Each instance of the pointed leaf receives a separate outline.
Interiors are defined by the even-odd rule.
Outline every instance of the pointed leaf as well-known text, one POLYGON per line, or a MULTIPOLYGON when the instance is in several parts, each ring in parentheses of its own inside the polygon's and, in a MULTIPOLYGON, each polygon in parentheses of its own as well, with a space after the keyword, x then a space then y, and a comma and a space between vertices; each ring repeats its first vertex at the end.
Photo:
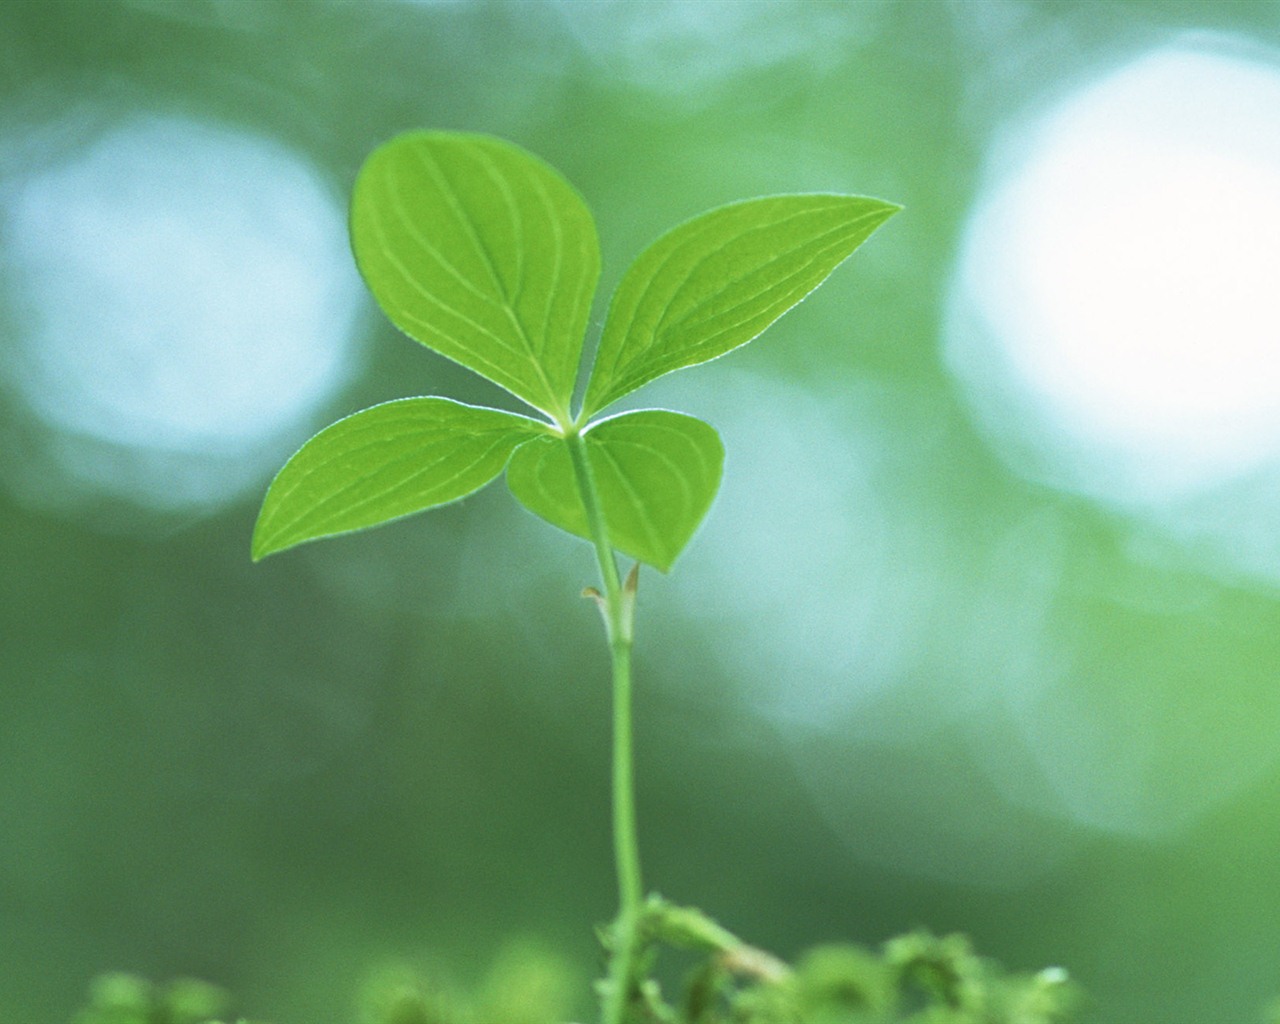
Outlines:
POLYGON ((403 399, 380 404, 339 420, 310 439, 283 467, 270 486, 255 528, 252 545, 253 560, 309 540, 368 527, 457 500, 479 489, 500 474, 516 446, 546 433, 546 428, 532 420, 496 410, 469 406, 442 397, 403 399))
POLYGON ((766 197, 727 205, 690 220, 666 234, 639 256, 623 278, 613 297, 586 393, 585 405, 588 415, 663 374, 715 358, 751 340, 816 287, 881 224, 901 207, 872 198, 829 194, 801 194, 766 197))
POLYGON ((418 132, 398 136, 375 151, 366 161, 355 184, 351 216, 352 245, 363 277, 389 318, 410 337, 490 379, 538 409, 565 420, 576 380, 584 333, 599 271, 599 248, 593 218, 579 195, 554 169, 514 144, 482 135, 418 132))
MULTIPOLYGON (((660 410, 643 410, 602 420, 583 434, 612 547, 666 572, 686 545, 710 507, 719 486, 723 463, 723 446, 714 428, 691 416, 660 410)), ((567 443, 560 437, 543 437, 517 450, 507 469, 507 482, 514 495, 531 511, 564 530, 589 539, 590 529, 580 496, 567 443)))

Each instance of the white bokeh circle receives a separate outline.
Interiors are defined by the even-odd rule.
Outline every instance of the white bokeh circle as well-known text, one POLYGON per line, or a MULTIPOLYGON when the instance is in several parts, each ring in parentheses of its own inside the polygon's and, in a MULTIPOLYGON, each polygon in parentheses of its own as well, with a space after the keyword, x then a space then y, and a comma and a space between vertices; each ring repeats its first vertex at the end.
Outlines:
POLYGON ((1120 506, 1142 507, 1180 499, 1251 471, 1280 454, 1280 290, 1274 285, 1280 262, 1280 64, 1188 43, 1153 51, 1079 89, 1021 131, 993 162, 992 184, 975 205, 962 243, 946 353, 970 403, 999 448, 1034 476, 1120 506))
MULTIPOLYGON (((0 191, 7 318, 14 325, 1 375, 44 435, 42 464, 25 464, 19 489, 33 492, 32 477, 54 470, 67 492, 80 489, 143 505, 174 509, 213 505, 235 497, 298 440, 299 428, 335 391, 351 370, 353 324, 363 299, 348 251, 342 203, 305 159, 266 137, 181 117, 153 116, 124 122, 69 153, 38 163, 0 191)), ((46 476, 49 495, 59 484, 46 476)))

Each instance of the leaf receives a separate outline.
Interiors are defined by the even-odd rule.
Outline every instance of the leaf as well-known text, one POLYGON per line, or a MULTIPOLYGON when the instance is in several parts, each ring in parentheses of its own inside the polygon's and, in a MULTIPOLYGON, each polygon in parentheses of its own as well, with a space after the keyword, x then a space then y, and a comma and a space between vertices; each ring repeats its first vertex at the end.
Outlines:
POLYGON ((395 400, 363 410, 336 422, 310 439, 283 467, 270 486, 254 530, 251 553, 255 561, 305 541, 366 528, 465 497, 497 477, 518 445, 544 434, 547 428, 529 418, 436 397, 395 400))
POLYGON ((901 207, 877 199, 831 194, 800 194, 767 197, 722 206, 676 227, 643 252, 627 271, 613 296, 586 393, 585 408, 589 415, 663 374, 715 358, 750 341, 815 288, 881 224, 901 207))
MULTIPOLYGON (((663 410, 642 410, 602 420, 582 434, 612 547, 666 573, 705 517, 718 489, 723 465, 723 445, 713 427, 693 417, 663 410)), ((529 510, 565 531, 590 539, 590 529, 578 489, 567 441, 559 437, 542 437, 517 450, 507 468, 507 485, 529 510)))
POLYGON ((352 246, 363 277, 387 316, 410 337, 497 383, 532 406, 564 422, 577 376, 584 334, 599 271, 599 248, 593 218, 578 193, 551 167, 514 144, 483 135, 417 132, 401 135, 377 149, 364 164, 355 184, 351 216, 352 246))

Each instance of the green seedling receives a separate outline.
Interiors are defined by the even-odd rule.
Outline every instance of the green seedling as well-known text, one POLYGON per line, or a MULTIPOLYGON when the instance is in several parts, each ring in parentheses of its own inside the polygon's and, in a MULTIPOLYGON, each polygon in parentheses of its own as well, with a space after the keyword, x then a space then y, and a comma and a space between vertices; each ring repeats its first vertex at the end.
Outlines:
POLYGON ((613 676, 613 832, 620 911, 603 935, 610 957, 609 976, 600 984, 605 1024, 662 1018, 660 999, 643 968, 656 941, 700 945, 728 970, 763 977, 784 969, 693 911, 645 899, 638 853, 633 790, 631 653, 639 565, 668 572, 708 512, 720 483, 725 452, 713 427, 681 412, 651 409, 604 415, 615 402, 667 373, 717 358, 753 339, 820 284, 900 207, 878 199, 840 194, 781 194, 718 207, 675 228, 640 253, 613 294, 581 398, 574 401, 600 265, 595 223, 581 196, 553 168, 515 145, 473 133, 409 133, 393 139, 372 154, 357 177, 351 214, 352 245, 362 276, 387 317, 408 336, 499 385, 531 408, 526 415, 467 405, 442 397, 405 398, 360 411, 319 432, 287 462, 268 490, 251 542, 255 560, 305 542, 366 528, 459 500, 503 474, 514 497, 538 517, 593 544, 602 585, 588 590, 602 611, 613 676), (624 578, 618 553, 636 561, 624 578))

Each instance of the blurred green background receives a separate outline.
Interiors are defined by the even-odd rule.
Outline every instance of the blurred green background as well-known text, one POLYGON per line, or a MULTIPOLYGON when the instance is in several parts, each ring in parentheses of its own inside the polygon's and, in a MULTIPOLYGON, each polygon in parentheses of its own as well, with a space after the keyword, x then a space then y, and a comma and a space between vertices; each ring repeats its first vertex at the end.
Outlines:
POLYGON ((319 425, 375 401, 428 392, 511 407, 496 389, 395 334, 366 300, 345 249, 344 202, 362 157, 396 131, 422 127, 491 131, 533 149, 577 184, 598 217, 604 255, 603 296, 644 243, 712 204, 775 191, 860 191, 908 208, 760 343, 637 395, 708 418, 726 437, 726 482, 708 521, 671 576, 642 579, 637 674, 641 842, 648 884, 784 956, 820 940, 876 941, 917 925, 963 932, 1014 969, 1064 964, 1090 994, 1090 1021, 1251 1022, 1280 986, 1280 290, 1280 5, 1270 2, 423 2, 6 0, 0 27, 0 1021, 64 1022, 101 970, 204 977, 237 991, 247 1012, 283 1024, 347 1022, 362 978, 394 961, 431 962, 476 979, 511 935, 534 936, 595 974, 594 925, 611 916, 606 662, 594 609, 576 595, 593 577, 589 548, 534 521, 497 484, 456 507, 250 565, 249 531, 270 474, 319 425))

